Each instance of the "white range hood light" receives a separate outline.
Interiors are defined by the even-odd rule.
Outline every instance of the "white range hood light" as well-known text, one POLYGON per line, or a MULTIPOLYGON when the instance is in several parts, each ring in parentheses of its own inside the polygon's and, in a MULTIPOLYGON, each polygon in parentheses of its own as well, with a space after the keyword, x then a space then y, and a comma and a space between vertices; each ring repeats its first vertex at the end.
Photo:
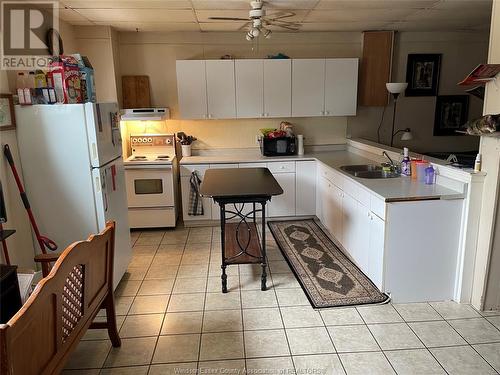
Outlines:
POLYGON ((169 108, 140 108, 138 109, 124 109, 120 119, 123 121, 137 121, 141 120, 152 121, 160 121, 165 120, 169 118, 169 108))

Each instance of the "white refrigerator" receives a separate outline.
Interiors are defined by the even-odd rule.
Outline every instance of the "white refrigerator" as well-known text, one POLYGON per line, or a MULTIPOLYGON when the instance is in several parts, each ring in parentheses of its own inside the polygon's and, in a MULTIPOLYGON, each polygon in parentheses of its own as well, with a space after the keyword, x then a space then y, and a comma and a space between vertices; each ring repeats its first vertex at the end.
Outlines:
POLYGON ((17 134, 23 176, 28 197, 41 232, 56 242, 61 250, 76 241, 85 240, 90 234, 99 232, 105 228, 106 221, 113 220, 117 223, 114 262, 114 287, 116 287, 126 270, 132 255, 130 240, 122 150, 118 116, 119 108, 117 103, 79 104, 16 106, 17 134))

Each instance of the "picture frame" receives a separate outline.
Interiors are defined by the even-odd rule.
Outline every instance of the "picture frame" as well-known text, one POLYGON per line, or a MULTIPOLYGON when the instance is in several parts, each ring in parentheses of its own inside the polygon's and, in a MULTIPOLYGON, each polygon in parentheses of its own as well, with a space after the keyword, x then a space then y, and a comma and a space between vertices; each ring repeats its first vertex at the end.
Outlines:
POLYGON ((0 131, 14 130, 16 126, 15 114, 12 94, 0 94, 0 131))
POLYGON ((406 78, 408 86, 405 92, 405 96, 437 96, 438 92, 441 60, 441 54, 408 54, 406 78))
POLYGON ((463 130, 468 119, 469 95, 444 95, 442 96, 438 96, 436 102, 434 129, 434 136, 441 136, 460 135, 457 131, 463 130))

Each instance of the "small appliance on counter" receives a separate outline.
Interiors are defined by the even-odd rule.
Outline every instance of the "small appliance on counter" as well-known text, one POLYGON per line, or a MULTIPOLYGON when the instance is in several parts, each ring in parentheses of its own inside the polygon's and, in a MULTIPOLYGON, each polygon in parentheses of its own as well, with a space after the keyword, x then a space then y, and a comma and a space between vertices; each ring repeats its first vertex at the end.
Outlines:
POLYGON ((267 156, 281 156, 294 155, 297 153, 296 138, 293 133, 293 129, 291 124, 287 122, 282 122, 279 129, 275 129, 269 128, 265 129, 261 129, 262 136, 259 139, 260 147, 262 155, 267 156))
POLYGON ((130 136, 132 155, 125 160, 125 174, 127 193, 129 224, 131 228, 144 228, 175 227, 177 219, 176 199, 178 194, 178 173, 176 159, 175 134, 136 134, 130 136))

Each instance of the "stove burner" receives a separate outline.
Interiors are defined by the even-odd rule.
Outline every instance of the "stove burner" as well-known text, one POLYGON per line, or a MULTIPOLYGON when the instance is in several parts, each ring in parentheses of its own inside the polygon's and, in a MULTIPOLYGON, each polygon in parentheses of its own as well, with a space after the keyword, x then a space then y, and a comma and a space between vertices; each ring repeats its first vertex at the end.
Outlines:
POLYGON ((156 158, 156 160, 162 161, 169 160, 170 157, 167 155, 158 155, 156 158))
POLYGON ((133 156, 135 157, 130 160, 133 161, 146 161, 147 159, 147 157, 145 156, 133 156))

